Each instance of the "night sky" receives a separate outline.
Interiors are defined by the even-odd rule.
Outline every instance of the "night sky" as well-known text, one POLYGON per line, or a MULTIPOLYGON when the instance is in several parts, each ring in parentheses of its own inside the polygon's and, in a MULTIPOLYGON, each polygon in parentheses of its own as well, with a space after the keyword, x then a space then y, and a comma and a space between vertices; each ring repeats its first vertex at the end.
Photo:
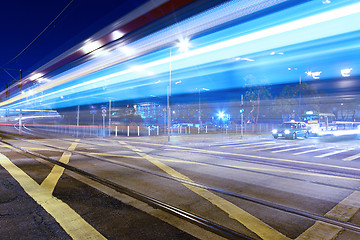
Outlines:
POLYGON ((0 11, 0 29, 1 33, 0 44, 0 92, 5 88, 6 84, 10 85, 20 78, 19 70, 22 68, 24 77, 44 64, 78 43, 86 39, 99 30, 113 22, 132 10, 146 2, 145 0, 74 0, 71 4, 52 26, 37 39, 28 49, 12 62, 7 63, 17 55, 43 31, 55 18, 72 0, 35 0, 31 1, 25 0, 6 0, 1 2, 0 11))

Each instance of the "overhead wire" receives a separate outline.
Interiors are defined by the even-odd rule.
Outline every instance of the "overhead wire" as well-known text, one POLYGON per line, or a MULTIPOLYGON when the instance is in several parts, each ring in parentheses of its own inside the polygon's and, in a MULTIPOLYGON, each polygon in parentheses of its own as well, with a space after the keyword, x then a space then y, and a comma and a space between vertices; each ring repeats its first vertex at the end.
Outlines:
POLYGON ((24 49, 13 58, 9 61, 0 67, 0 69, 4 68, 7 65, 16 59, 32 45, 50 26, 65 12, 74 1, 75 0, 71 0, 63 10, 54 18, 52 22, 51 22, 37 35, 35 39, 28 44, 24 49))

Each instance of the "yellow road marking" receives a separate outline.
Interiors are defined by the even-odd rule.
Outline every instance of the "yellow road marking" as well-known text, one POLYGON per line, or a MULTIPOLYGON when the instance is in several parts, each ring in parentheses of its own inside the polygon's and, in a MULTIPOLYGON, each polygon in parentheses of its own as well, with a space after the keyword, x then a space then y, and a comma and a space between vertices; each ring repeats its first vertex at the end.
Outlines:
POLYGON ((308 162, 293 160, 270 157, 252 155, 237 153, 222 152, 216 151, 199 149, 186 147, 177 146, 161 144, 151 143, 131 141, 130 141, 128 142, 134 143, 149 144, 147 145, 163 146, 186 150, 190 151, 208 153, 226 155, 231 155, 236 156, 253 158, 271 160, 280 162, 299 163, 309 165, 322 166, 335 168, 348 170, 359 171, 360 171, 360 169, 356 168, 340 166, 326 164, 320 163, 308 162))
POLYGON ((69 235, 72 238, 77 240, 100 239, 106 239, 105 237, 85 221, 85 220, 66 204, 52 195, 49 191, 45 189, 40 186, 31 178, 24 172, 14 164, 4 155, 0 154, 0 165, 6 169, 9 173, 22 187, 27 194, 31 197, 49 213, 60 225, 69 235))
MULTIPOLYGON (((279 240, 284 239, 290 239, 285 236, 271 227, 254 216, 245 211, 232 203, 216 195, 205 189, 200 188, 184 183, 182 184, 195 193, 209 201, 216 206, 228 214, 230 218, 232 218, 236 220, 255 233, 263 239, 267 240, 271 240, 275 239, 279 240)), ((170 175, 177 178, 189 181, 193 181, 191 179, 175 170, 149 155, 146 154, 134 147, 124 142, 119 141, 120 144, 124 145, 155 165, 170 175)))
POLYGON ((325 216, 337 219, 343 221, 349 221, 351 217, 353 217, 358 210, 360 209, 360 192, 356 191, 355 191, 338 204, 326 214, 325 215, 325 216))
POLYGON ((141 157, 126 155, 113 154, 99 153, 91 152, 93 153, 83 152, 81 153, 86 153, 92 155, 105 156, 116 157, 127 158, 131 158, 142 159, 142 157, 141 157))
POLYGON ((62 152, 64 151, 56 149, 48 148, 41 148, 27 147, 23 147, 21 148, 30 150, 43 151, 51 151, 62 152))
POLYGON ((344 158, 343 161, 352 161, 356 159, 360 158, 360 153, 358 154, 344 158))
MULTIPOLYGON (((56 165, 55 165, 48 176, 45 179, 41 184, 42 187, 47 190, 51 193, 53 192, 57 183, 62 175, 64 171, 64 168, 60 166, 56 165)), ((71 152, 66 152, 68 151, 64 152, 59 161, 66 164, 69 162, 71 156, 71 152)), ((76 139, 74 143, 72 143, 68 150, 71 151, 75 150, 76 146, 77 146, 80 139, 76 139)))
MULTIPOLYGON (((360 208, 360 192, 355 191, 335 206, 335 207, 325 214, 326 217, 328 217, 347 222, 357 213, 360 208)), ((331 240, 335 238, 343 229, 341 227, 333 225, 319 221, 316 222, 316 223, 299 236, 296 240, 305 240, 309 239, 316 240, 331 240)))
POLYGON ((298 237, 297 236, 296 240, 331 240, 335 239, 342 229, 341 227, 335 226, 324 222, 318 221, 313 225, 313 226, 309 228, 303 233, 298 237))

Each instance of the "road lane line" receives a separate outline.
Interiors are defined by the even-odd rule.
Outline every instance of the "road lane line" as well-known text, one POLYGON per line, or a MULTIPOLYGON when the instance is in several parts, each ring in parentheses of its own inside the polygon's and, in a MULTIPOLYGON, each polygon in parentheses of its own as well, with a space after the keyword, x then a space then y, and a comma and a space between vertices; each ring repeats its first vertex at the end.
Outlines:
POLYGON ((56 149, 50 148, 43 148, 27 147, 21 147, 24 149, 39 151, 53 151, 58 152, 62 152, 64 151, 56 149))
POLYGON ((27 194, 31 197, 51 215, 60 225, 71 238, 75 240, 103 239, 107 239, 105 237, 90 225, 78 214, 66 204, 52 195, 49 191, 43 188, 18 167, 7 158, 7 157, 0 153, 0 165, 5 168, 8 173, 18 182, 27 194))
MULTIPOLYGON (((187 188, 210 202, 228 214, 230 218, 232 218, 236 220, 263 239, 268 240, 278 239, 277 240, 285 239, 290 240, 288 238, 268 225, 252 215, 230 202, 205 189, 197 187, 185 183, 181 183, 187 188)), ((194 182, 191 179, 165 164, 149 155, 144 153, 138 149, 124 142, 119 141, 119 143, 127 147, 137 153, 144 158, 168 174, 174 177, 188 181, 194 182)))
MULTIPOLYGON (((44 180, 41 184, 41 186, 45 189, 46 189, 51 193, 53 192, 58 182, 64 171, 64 168, 60 166, 56 165, 54 165, 54 166, 49 174, 44 180)), ((59 160, 59 162, 61 162, 67 164, 69 161, 71 156, 71 152, 66 152, 68 151, 64 152, 59 160)), ((74 143, 72 143, 68 150, 71 151, 75 150, 76 146, 77 146, 80 139, 76 139, 74 143)))
POLYGON ((89 155, 105 156, 113 157, 128 158, 142 159, 142 157, 127 155, 111 154, 103 153, 99 153, 91 152, 93 153, 85 152, 80 152, 82 153, 91 154, 89 155))
POLYGON ((305 146, 290 148, 280 150, 272 151, 272 153, 284 152, 288 151, 297 150, 297 149, 310 148, 314 146, 312 145, 308 146, 305 146))
POLYGON ((295 153, 292 155, 298 155, 308 153, 319 151, 326 150, 334 148, 335 147, 329 147, 325 148, 322 148, 314 149, 306 151, 295 153))
MULTIPOLYGON (((360 191, 355 191, 339 203, 328 212, 324 216, 342 221, 347 222, 359 211, 360 207, 360 191)), ((341 227, 333 225, 319 221, 316 222, 316 223, 299 236, 296 240, 305 240, 309 239, 316 240, 329 240, 333 239, 343 230, 341 227)))
POLYGON ((288 147, 290 146, 282 146, 278 145, 278 146, 264 148, 258 149, 256 149, 256 151, 260 151, 272 149, 281 148, 288 147))
POLYGON ((344 158, 343 161, 352 161, 356 159, 360 158, 360 153, 358 154, 344 158))
POLYGON ((174 148, 189 152, 189 151, 205 153, 224 155, 253 158, 258 159, 271 160, 279 162, 295 163, 299 163, 309 165, 328 167, 329 167, 346 170, 350 170, 358 172, 360 172, 359 168, 340 166, 321 163, 309 162, 294 160, 278 158, 262 156, 245 154, 241 153, 224 152, 209 150, 203 149, 199 149, 187 147, 164 144, 150 143, 143 142, 129 141, 131 143, 137 143, 150 145, 174 148))
POLYGON ((349 149, 345 149, 332 152, 323 154, 322 155, 314 156, 317 158, 323 158, 329 156, 334 155, 345 152, 350 151, 355 149, 353 148, 349 149))
POLYGON ((262 144, 253 144, 249 146, 241 147, 237 147, 234 149, 241 149, 252 148, 256 148, 265 146, 270 145, 275 145, 278 143, 264 143, 262 144))

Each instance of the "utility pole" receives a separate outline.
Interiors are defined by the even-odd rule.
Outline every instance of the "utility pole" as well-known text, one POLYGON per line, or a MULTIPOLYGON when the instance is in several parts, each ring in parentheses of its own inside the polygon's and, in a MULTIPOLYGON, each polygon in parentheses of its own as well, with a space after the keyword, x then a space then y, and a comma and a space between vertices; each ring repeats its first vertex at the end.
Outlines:
POLYGON ((241 110, 240 108, 241 116, 241 138, 243 138, 243 111, 244 113, 243 104, 244 106, 243 99, 243 94, 241 94, 241 110))
POLYGON ((111 99, 109 99, 109 137, 111 134, 111 99))

